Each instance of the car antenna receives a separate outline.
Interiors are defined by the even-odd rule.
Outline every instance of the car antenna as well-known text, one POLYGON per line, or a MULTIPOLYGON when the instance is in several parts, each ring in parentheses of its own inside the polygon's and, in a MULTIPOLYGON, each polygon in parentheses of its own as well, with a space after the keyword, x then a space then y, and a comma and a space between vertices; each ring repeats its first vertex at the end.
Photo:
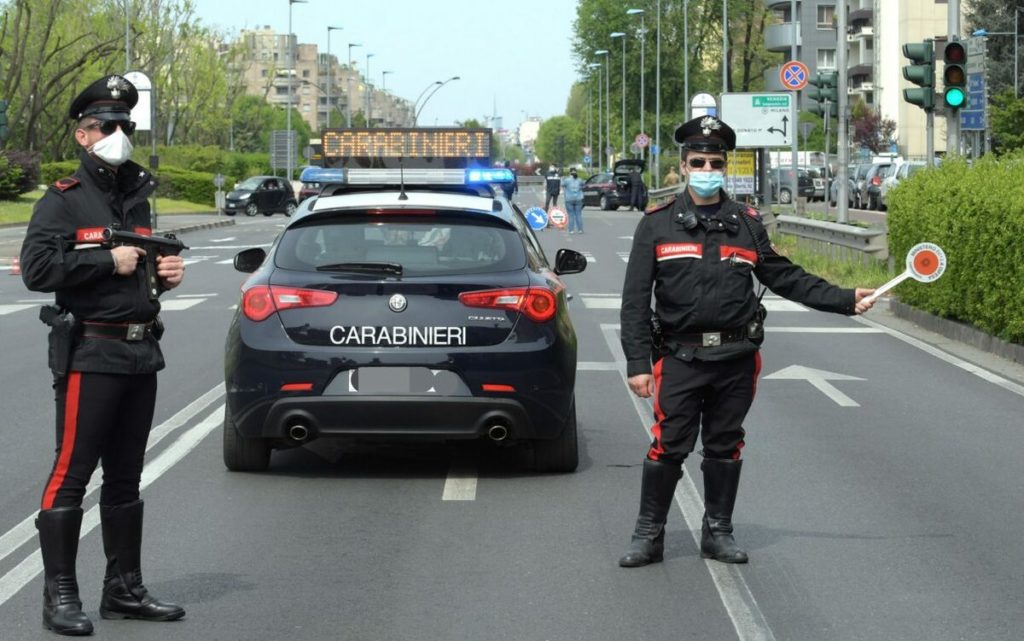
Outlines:
POLYGON ((398 199, 401 201, 408 200, 408 196, 405 192, 404 185, 404 167, 403 158, 399 156, 400 174, 400 193, 398 199))

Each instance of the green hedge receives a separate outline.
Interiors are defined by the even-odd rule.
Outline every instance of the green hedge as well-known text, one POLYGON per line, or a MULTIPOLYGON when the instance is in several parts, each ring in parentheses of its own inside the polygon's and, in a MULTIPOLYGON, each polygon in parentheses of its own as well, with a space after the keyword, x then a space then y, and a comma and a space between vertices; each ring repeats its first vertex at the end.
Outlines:
MULTIPOLYGON (((215 187, 213 183, 214 174, 189 170, 178 167, 162 165, 156 174, 158 181, 157 195, 161 197, 207 205, 212 209, 215 203, 215 187)), ((53 163, 44 163, 41 168, 42 181, 46 184, 52 184, 58 179, 72 174, 78 169, 79 161, 64 161, 53 163)), ((227 182, 225 187, 229 188, 232 183, 227 182)))
POLYGON ((1024 178, 1024 153, 999 157, 988 155, 970 165, 963 159, 947 159, 940 167, 918 172, 890 192, 888 222, 890 255, 904 258, 911 247, 920 242, 933 242, 943 249, 947 257, 947 268, 942 278, 928 285, 909 280, 897 288, 901 301, 933 314, 967 323, 1006 341, 1024 344, 1024 178))
POLYGON ((47 185, 51 185, 61 178, 70 176, 78 169, 79 163, 78 159, 65 161, 44 163, 41 165, 40 176, 41 183, 47 185))

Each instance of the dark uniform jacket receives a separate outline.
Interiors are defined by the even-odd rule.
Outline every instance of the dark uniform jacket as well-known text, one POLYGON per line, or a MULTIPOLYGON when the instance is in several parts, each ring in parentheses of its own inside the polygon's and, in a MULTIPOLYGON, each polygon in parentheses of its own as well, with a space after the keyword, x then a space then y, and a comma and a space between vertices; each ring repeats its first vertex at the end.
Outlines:
MULTIPOLYGON (((151 234, 150 206, 146 199, 156 188, 155 180, 140 166, 128 160, 115 173, 83 151, 80 166, 72 177, 58 180, 36 204, 21 251, 22 277, 29 290, 54 293, 56 304, 72 313, 77 320, 116 323, 153 321, 160 311, 159 302, 149 300, 142 266, 129 276, 115 275, 115 262, 109 249, 98 247, 103 228, 111 227, 142 234, 151 234)), ((74 371, 126 374, 149 373, 163 369, 164 361, 158 342, 148 331, 143 340, 135 342, 106 338, 79 338, 71 362, 74 371)))
POLYGON ((686 190, 675 200, 648 212, 641 220, 636 229, 623 287, 621 314, 621 341, 627 361, 627 376, 651 373, 652 346, 650 301, 653 286, 656 314, 670 352, 683 359, 716 360, 732 359, 756 351, 759 345, 745 339, 710 347, 693 346, 691 341, 678 340, 698 333, 741 330, 754 318, 758 305, 751 274, 775 293, 818 310, 852 315, 855 310, 855 290, 839 288, 805 271, 774 251, 759 213, 730 199, 723 190, 721 208, 711 217, 702 217, 686 190), (696 226, 688 230, 684 224, 687 211, 696 214, 696 226))
POLYGON ((561 188, 561 178, 555 173, 550 173, 546 179, 546 194, 556 196, 560 194, 561 188))

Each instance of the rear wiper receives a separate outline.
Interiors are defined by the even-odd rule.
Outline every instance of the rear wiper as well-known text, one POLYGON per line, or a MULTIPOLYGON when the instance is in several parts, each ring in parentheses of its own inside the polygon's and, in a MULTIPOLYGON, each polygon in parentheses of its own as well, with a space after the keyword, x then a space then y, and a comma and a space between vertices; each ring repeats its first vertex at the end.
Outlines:
POLYGON ((317 267, 317 271, 345 272, 369 274, 384 274, 401 276, 403 272, 403 268, 401 264, 388 262, 347 262, 345 263, 339 263, 322 265, 317 267))

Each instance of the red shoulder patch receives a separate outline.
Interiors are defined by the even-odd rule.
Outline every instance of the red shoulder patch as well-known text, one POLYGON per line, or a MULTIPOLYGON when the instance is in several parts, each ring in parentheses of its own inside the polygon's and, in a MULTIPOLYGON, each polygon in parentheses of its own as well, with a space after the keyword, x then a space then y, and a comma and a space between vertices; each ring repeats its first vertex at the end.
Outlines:
POLYGON ((649 207, 644 211, 644 215, 649 215, 666 209, 672 206, 675 200, 673 199, 661 204, 649 207))
POLYGON ((80 181, 78 179, 71 177, 66 177, 57 180, 54 185, 59 191, 63 192, 68 190, 80 184, 80 181))
POLYGON ((751 217, 757 220, 761 220, 761 214, 757 210, 752 207, 747 206, 746 209, 746 213, 751 217))

